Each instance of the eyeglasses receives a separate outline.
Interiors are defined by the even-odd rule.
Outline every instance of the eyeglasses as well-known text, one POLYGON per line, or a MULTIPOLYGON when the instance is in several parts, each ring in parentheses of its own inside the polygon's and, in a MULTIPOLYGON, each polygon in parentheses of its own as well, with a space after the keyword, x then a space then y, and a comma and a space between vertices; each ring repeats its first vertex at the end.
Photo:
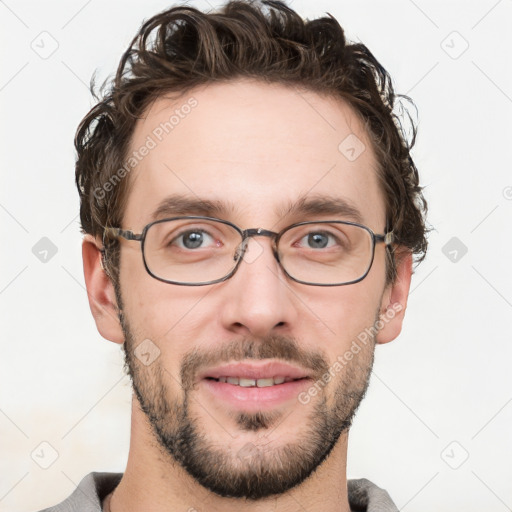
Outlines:
POLYGON ((377 234, 367 227, 353 222, 334 220, 325 220, 302 222, 288 226, 278 233, 259 228, 243 230, 230 222, 216 218, 200 216, 182 216, 155 221, 145 226, 141 234, 119 228, 106 227, 104 237, 119 238, 141 242, 143 261, 147 272, 156 279, 170 284, 196 286, 213 284, 227 280, 235 274, 246 254, 246 261, 254 260, 260 255, 251 256, 247 250, 249 238, 257 236, 271 237, 274 256, 287 276, 294 281, 307 285, 318 286, 337 286, 357 283, 366 277, 373 263, 376 243, 383 243, 388 247, 393 241, 393 233, 377 234))

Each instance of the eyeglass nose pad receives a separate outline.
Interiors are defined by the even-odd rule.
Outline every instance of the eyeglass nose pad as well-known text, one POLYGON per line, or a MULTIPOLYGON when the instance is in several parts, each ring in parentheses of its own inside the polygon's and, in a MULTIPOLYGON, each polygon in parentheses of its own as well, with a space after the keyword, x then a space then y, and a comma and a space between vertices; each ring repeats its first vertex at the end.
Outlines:
POLYGON ((247 246, 247 242, 248 240, 246 239, 241 242, 237 247, 234 256, 234 262, 238 262, 239 259, 244 257, 246 250, 247 246))
POLYGON ((238 261, 241 257, 247 264, 251 264, 257 260, 264 252, 264 246, 256 239, 251 236, 245 239, 238 247, 235 256, 235 261, 238 261), (249 239, 252 238, 252 244, 253 245, 249 246, 249 239))

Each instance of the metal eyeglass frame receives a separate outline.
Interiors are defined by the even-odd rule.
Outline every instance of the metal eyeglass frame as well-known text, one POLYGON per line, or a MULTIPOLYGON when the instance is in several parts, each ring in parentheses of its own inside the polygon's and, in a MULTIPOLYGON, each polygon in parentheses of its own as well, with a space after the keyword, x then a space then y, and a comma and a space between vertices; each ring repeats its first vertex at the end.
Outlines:
POLYGON ((243 230, 231 222, 213 217, 201 216, 179 216, 154 221, 146 225, 139 235, 132 231, 113 227, 105 227, 103 237, 103 248, 101 252, 105 254, 106 248, 105 240, 107 236, 117 239, 122 238, 128 240, 141 242, 141 249, 145 268, 150 276, 160 281, 171 284, 187 286, 201 286, 219 283, 227 280, 233 276, 238 269, 245 253, 248 239, 255 236, 266 236, 271 238, 273 254, 285 274, 292 280, 299 283, 312 286, 342 286, 356 283, 362 281, 368 274, 373 264, 375 253, 375 247, 377 243, 385 243, 386 248, 394 242, 394 233, 390 230, 384 234, 376 234, 368 227, 358 223, 348 221, 330 220, 306 221, 293 224, 288 226, 278 233, 260 228, 254 228, 243 230), (152 225, 182 219, 197 219, 215 221, 228 225, 237 231, 242 236, 241 250, 238 254, 238 260, 235 266, 226 276, 212 281, 196 283, 186 283, 173 281, 162 278, 152 273, 147 264, 144 248, 146 235, 152 225), (297 226, 311 224, 322 224, 324 223, 333 223, 350 225, 359 227, 365 230, 370 234, 372 242, 372 254, 367 270, 360 278, 344 283, 313 283, 300 280, 295 278, 288 273, 281 263, 277 249, 281 237, 289 230, 297 226))

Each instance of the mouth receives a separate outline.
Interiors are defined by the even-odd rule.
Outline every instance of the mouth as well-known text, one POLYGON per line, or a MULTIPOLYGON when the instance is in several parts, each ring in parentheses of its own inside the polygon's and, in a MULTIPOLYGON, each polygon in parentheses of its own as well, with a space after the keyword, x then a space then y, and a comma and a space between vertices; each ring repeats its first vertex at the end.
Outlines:
POLYGON ((280 376, 259 378, 258 379, 239 377, 226 376, 222 376, 218 378, 210 377, 206 377, 206 379, 229 384, 242 387, 256 387, 261 388, 274 386, 293 381, 301 380, 308 377, 297 378, 293 379, 294 378, 280 376))
POLYGON ((306 370, 278 361, 259 361, 248 363, 235 363, 208 369, 199 376, 199 381, 203 388, 209 395, 208 400, 221 400, 223 408, 227 405, 238 410, 253 411, 268 410, 291 401, 296 401, 301 390, 310 385, 312 379, 306 370))

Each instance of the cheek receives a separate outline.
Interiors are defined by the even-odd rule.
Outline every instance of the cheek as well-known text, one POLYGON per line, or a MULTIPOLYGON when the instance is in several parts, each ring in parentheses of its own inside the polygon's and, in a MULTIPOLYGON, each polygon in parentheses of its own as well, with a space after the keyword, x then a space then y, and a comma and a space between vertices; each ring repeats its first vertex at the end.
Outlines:
POLYGON ((202 310, 198 306, 199 297, 184 297, 174 293, 172 295, 155 292, 144 296, 134 293, 134 299, 131 303, 131 307, 127 305, 126 313, 130 319, 131 324, 136 325, 139 331, 147 337, 153 337, 173 346, 177 350, 181 344, 186 344, 187 338, 189 346, 196 336, 198 330, 207 320, 202 314, 202 310))
POLYGON ((306 306, 301 317, 301 327, 299 333, 304 342, 311 343, 313 348, 322 346, 329 356, 329 360, 333 361, 347 350, 358 336, 374 324, 380 303, 380 292, 375 283, 365 283, 366 279, 362 282, 344 287, 315 290, 309 294, 308 298, 302 298, 306 306))
POLYGON ((168 284, 154 279, 143 269, 144 274, 140 275, 135 269, 132 273, 130 279, 123 279, 128 273, 121 276, 122 286, 124 313, 134 337, 134 346, 148 338, 159 347, 162 364, 174 374, 179 371, 179 365, 183 355, 193 348, 199 348, 205 340, 205 332, 212 333, 216 321, 217 311, 207 296, 212 291, 210 287, 186 287, 168 284))

